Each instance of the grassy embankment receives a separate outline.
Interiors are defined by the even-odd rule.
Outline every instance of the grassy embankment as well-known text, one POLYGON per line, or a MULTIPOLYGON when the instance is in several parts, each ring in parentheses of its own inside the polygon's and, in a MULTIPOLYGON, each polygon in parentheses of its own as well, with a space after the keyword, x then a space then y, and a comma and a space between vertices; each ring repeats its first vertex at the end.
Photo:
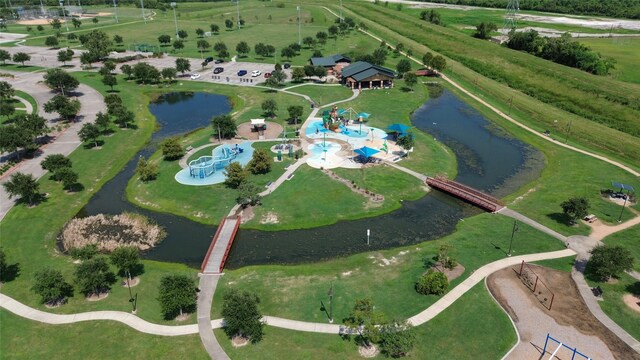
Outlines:
POLYGON ((316 105, 320 106, 349 98, 353 94, 351 90, 346 87, 338 85, 322 85, 307 84, 295 87, 290 89, 289 91, 309 96, 313 100, 316 105))
POLYGON ((604 154, 637 169, 640 158, 640 143, 636 140, 640 126, 636 120, 640 107, 638 99, 633 96, 640 91, 640 86, 593 75, 476 39, 444 27, 432 25, 401 12, 374 5, 349 3, 347 15, 359 14, 373 33, 383 37, 391 44, 401 42, 416 54, 422 54, 427 51, 438 51, 448 58, 448 68, 446 74, 506 113, 539 131, 550 130, 553 137, 564 137, 570 124, 570 143, 604 154))
POLYGON ((640 68, 638 65, 638 60, 640 57, 640 38, 618 38, 586 39, 587 38, 578 40, 603 55, 614 58, 616 61, 615 67, 611 72, 611 77, 618 80, 635 83, 640 83, 640 68))
POLYGON ((640 297, 640 282, 623 272, 618 280, 614 282, 599 282, 586 279, 590 287, 600 286, 603 291, 603 301, 598 302, 604 313, 636 339, 640 338, 640 314, 632 309, 624 303, 623 296, 626 294, 633 294, 640 297))

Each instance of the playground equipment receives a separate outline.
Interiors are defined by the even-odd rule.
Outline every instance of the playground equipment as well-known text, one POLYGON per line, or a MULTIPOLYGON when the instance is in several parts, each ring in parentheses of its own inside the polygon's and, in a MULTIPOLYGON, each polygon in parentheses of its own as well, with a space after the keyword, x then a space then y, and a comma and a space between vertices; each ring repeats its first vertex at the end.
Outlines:
POLYGON ((195 160, 189 161, 189 173, 191 177, 195 177, 204 178, 209 176, 218 170, 222 170, 232 162, 238 155, 244 151, 244 150, 236 145, 232 147, 223 144, 221 147, 222 156, 215 156, 214 153, 217 149, 212 150, 212 156, 202 156, 195 160))
POLYGON ((590 360, 590 357, 577 351, 577 348, 573 348, 569 346, 550 336, 548 332, 545 342, 542 354, 547 354, 547 347, 550 340, 558 344, 557 348, 553 352, 549 358, 550 360, 554 358, 560 349, 565 348, 572 352, 571 360, 576 359, 576 354, 581 358, 590 360))

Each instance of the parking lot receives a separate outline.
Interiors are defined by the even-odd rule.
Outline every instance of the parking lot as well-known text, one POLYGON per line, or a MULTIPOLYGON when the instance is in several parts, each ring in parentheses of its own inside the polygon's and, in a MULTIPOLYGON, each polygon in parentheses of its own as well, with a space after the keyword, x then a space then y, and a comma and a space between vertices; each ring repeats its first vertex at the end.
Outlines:
MULTIPOLYGON (((245 62, 227 62, 220 64, 214 64, 212 61, 203 71, 200 64, 196 65, 192 64, 192 69, 200 69, 191 73, 200 73, 201 77, 194 81, 204 81, 228 84, 251 86, 263 83, 266 79, 264 74, 274 71, 274 64, 253 63, 245 62), (225 70, 218 74, 213 74, 213 70, 217 67, 221 67, 225 70), (261 71, 260 75, 256 77, 252 77, 252 71, 257 70, 261 71), (244 70, 248 73, 242 77, 237 75, 240 70, 244 70)), ((291 73, 290 69, 283 69, 287 75, 287 79, 291 79, 291 73)))

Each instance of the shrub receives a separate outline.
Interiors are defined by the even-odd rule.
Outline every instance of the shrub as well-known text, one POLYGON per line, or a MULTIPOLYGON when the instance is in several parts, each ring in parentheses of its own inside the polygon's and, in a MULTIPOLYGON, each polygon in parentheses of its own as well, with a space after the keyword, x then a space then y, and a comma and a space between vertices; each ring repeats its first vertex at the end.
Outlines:
POLYGON ((420 277, 416 284, 416 291, 421 294, 426 295, 441 295, 445 293, 448 288, 449 283, 447 278, 445 274, 429 269, 426 274, 420 277))

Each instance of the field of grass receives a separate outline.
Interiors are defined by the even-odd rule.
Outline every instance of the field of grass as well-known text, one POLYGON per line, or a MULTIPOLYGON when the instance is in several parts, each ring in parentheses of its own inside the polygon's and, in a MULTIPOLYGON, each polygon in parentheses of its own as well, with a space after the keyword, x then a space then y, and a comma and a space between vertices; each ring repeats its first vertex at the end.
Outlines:
POLYGON ((168 337, 143 334, 125 325, 110 321, 90 321, 73 324, 57 325, 49 325, 21 318, 3 309, 0 312, 0 339, 0 351, 3 359, 72 359, 149 359, 209 359, 197 334, 184 336, 168 337))
POLYGON ((580 39, 579 41, 605 56, 611 57, 616 60, 615 68, 611 72, 611 77, 618 80, 634 83, 640 83, 640 68, 637 64, 640 57, 640 37, 636 38, 622 38, 580 39))
POLYGON ((598 302, 601 308, 611 319, 625 330, 636 339, 640 338, 640 314, 627 306, 623 300, 623 295, 630 293, 640 297, 640 282, 628 275, 623 273, 617 283, 598 282, 587 280, 591 287, 599 286, 602 288, 604 301, 598 302))
MULTIPOLYGON (((317 263, 285 266, 281 265, 249 266, 234 270, 225 270, 225 275, 219 283, 213 302, 212 318, 220 317, 223 294, 230 288, 242 289, 257 293, 261 299, 261 307, 265 314, 300 320, 321 322, 326 319, 326 314, 320 310, 320 301, 328 302, 326 294, 332 281, 334 288, 334 313, 336 318, 341 319, 347 315, 357 298, 370 297, 381 311, 393 318, 404 318, 412 316, 435 302, 439 297, 418 295, 414 289, 414 284, 418 277, 426 271, 425 262, 431 261, 442 244, 453 245, 452 255, 466 268, 464 274, 452 282, 452 287, 458 284, 471 273, 485 264, 506 257, 513 221, 501 215, 482 214, 467 219, 459 224, 456 232, 441 239, 399 248, 358 254, 317 263), (390 260, 388 265, 383 259, 390 260)), ((513 245, 515 255, 564 249, 564 244, 523 224, 513 245)))
POLYGON ((548 129, 553 133, 563 133, 571 122, 571 140, 600 152, 610 154, 636 167, 640 156, 640 144, 635 136, 630 135, 638 132, 636 120, 639 107, 632 94, 640 92, 638 85, 616 81, 610 78, 594 76, 581 71, 556 64, 470 37, 447 28, 431 25, 400 12, 373 5, 349 3, 347 15, 352 17, 356 13, 366 18, 365 23, 376 34, 382 36, 390 43, 402 42, 417 54, 435 50, 449 57, 447 74, 472 91, 487 94, 485 98, 498 103, 500 109, 541 131, 548 129), (517 115, 516 109, 527 115, 522 118, 517 115))
POLYGON ((289 91, 309 96, 313 100, 315 104, 319 106, 348 98, 352 95, 352 91, 346 87, 342 86, 331 85, 327 86, 321 85, 305 84, 305 85, 296 87, 289 90, 289 91))
POLYGON ((620 232, 611 235, 606 237, 603 242, 608 245, 615 246, 615 245, 624 247, 631 252, 635 260, 634 265, 635 271, 640 271, 640 246, 637 239, 640 239, 640 225, 636 225, 632 227, 620 232))

